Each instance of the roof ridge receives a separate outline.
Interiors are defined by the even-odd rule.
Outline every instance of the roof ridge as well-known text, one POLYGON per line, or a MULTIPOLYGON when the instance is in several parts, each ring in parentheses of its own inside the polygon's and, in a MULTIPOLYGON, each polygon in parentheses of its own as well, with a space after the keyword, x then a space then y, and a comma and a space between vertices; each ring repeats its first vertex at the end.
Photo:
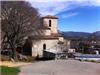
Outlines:
POLYGON ((42 17, 43 18, 47 18, 58 19, 58 17, 57 16, 47 15, 42 17))

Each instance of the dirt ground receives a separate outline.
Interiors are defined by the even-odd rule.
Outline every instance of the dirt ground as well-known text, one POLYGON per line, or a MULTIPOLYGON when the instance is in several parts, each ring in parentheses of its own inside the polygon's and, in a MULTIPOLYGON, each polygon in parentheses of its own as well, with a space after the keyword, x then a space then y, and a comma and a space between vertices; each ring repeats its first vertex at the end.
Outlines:
POLYGON ((30 63, 18 62, 5 61, 0 61, 0 66, 3 66, 14 67, 22 66, 32 64, 30 63))
POLYGON ((50 61, 43 61, 34 63, 24 66, 22 66, 20 67, 21 71, 19 74, 20 75, 100 75, 100 63, 86 62, 74 60, 52 60, 50 61))

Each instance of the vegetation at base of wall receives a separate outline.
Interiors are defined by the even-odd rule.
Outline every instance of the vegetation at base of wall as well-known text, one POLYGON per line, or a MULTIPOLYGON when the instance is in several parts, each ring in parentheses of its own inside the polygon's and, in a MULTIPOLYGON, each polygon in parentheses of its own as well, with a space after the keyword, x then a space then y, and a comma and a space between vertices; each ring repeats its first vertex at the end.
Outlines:
POLYGON ((44 58, 36 58, 36 61, 45 61, 54 60, 54 58, 46 58, 42 57, 44 58))
POLYGON ((36 61, 36 57, 28 56, 27 55, 27 60, 23 61, 26 62, 32 62, 36 61))
POLYGON ((13 67, 1 66, 0 67, 0 71, 1 75, 18 75, 19 71, 20 72, 19 68, 13 67))
POLYGON ((83 60, 89 62, 100 63, 100 61, 92 60, 83 60))

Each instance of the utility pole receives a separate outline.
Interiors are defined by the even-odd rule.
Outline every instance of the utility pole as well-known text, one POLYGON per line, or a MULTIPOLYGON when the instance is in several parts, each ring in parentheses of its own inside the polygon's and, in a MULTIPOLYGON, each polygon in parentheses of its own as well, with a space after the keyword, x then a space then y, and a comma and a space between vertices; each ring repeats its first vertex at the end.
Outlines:
MULTIPOLYGON (((1 50, 1 17, 0 17, 0 50, 1 50)), ((1 16, 1 5, 0 5, 0 16, 1 16)), ((0 3, 1 4, 1 3, 0 3)))
MULTIPOLYGON (((1 49, 1 17, 0 19, 0 51, 1 49)), ((1 13, 0 12, 0 14, 1 14, 1 13)))

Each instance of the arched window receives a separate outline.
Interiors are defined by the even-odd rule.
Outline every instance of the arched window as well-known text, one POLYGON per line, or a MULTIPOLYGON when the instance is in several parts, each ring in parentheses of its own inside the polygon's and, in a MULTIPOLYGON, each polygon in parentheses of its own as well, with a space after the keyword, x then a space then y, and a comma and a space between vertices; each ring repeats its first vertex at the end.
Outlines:
POLYGON ((46 50, 46 44, 43 44, 43 50, 46 50))
POLYGON ((49 27, 51 27, 51 20, 49 20, 49 27))

